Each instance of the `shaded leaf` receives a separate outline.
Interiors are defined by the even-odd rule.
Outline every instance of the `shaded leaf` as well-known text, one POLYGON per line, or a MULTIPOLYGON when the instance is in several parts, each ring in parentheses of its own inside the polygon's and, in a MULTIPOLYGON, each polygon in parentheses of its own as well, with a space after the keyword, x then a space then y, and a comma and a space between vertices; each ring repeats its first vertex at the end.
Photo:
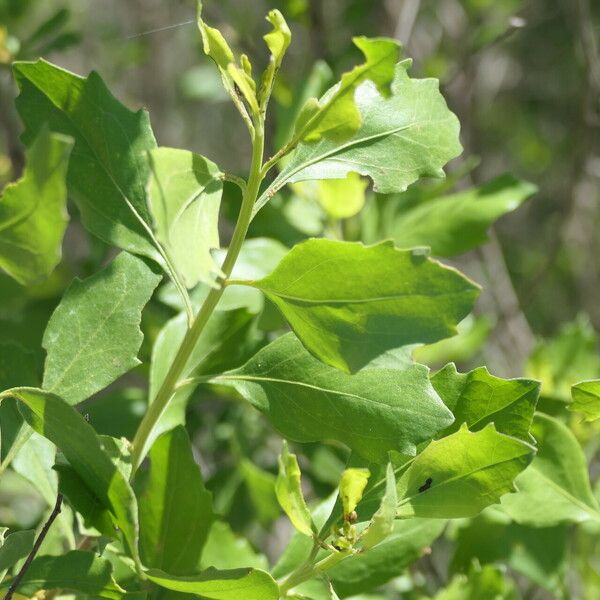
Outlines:
POLYGON ((446 521, 429 519, 412 519, 408 520, 396 520, 393 525, 393 531, 389 537, 376 546, 363 553, 348 557, 328 571, 337 593, 342 598, 370 591, 401 575, 406 568, 423 554, 424 550, 440 536, 446 525, 446 521))
MULTIPOLYGON (((39 556, 34 559, 17 589, 22 595, 31 596, 42 590, 66 589, 112 600, 119 600, 125 592, 112 579, 112 566, 109 561, 91 552, 75 550, 60 556, 39 556)), ((3 587, 7 586, 6 582, 3 587)))
POLYGON ((386 482, 384 494, 379 507, 367 527, 362 533, 359 539, 363 548, 369 549, 377 545, 390 535, 393 529, 394 521, 396 514, 396 507, 398 503, 396 488, 396 483, 394 471, 392 463, 388 463, 386 471, 386 482))
POLYGON ((172 262, 188 288, 194 287, 199 281, 211 282, 211 276, 220 272, 211 254, 211 250, 219 247, 218 217, 222 191, 221 173, 216 164, 201 156, 185 150, 161 147, 150 151, 151 174, 148 184, 148 195, 149 207, 156 231, 156 235, 170 257, 172 262))
POLYGON ((487 239, 486 231, 499 217, 517 208, 537 191, 536 186, 507 174, 499 177, 482 186, 462 191, 452 195, 423 201, 413 206, 405 207, 385 229, 385 237, 391 237, 398 247, 430 246, 433 256, 452 256, 463 253, 484 243, 487 239))
POLYGON ((76 279, 66 291, 61 302, 51 317, 44 335, 43 346, 47 351, 43 387, 49 391, 58 394, 71 404, 77 404, 108 385, 120 376, 140 363, 136 356, 144 337, 140 327, 142 309, 149 300, 160 279, 142 260, 126 253, 121 253, 103 270, 84 280, 76 279))
POLYGON ((4 538, 0 545, 0 584, 10 568, 13 567, 22 559, 28 556, 32 549, 35 541, 35 530, 26 530, 22 531, 16 531, 4 538))
POLYGON ((104 451, 94 430, 76 410, 56 395, 34 388, 14 388, 0 394, 0 400, 12 397, 20 401, 19 409, 27 422, 36 432, 50 440, 59 448, 70 465, 104 507, 110 511, 114 525, 121 530, 134 557, 137 556, 138 524, 137 506, 133 492, 129 484, 104 451))
POLYGON ((497 432, 492 423, 477 432, 470 432, 464 425, 456 432, 429 445, 410 464, 398 480, 398 496, 400 500, 397 513, 399 517, 457 518, 474 516, 487 506, 496 503, 501 496, 514 490, 513 480, 530 462, 535 451, 533 447, 522 441, 497 432))
POLYGON ((317 182, 317 197, 319 202, 328 215, 334 219, 343 219, 351 217, 357 214, 361 210, 365 203, 368 184, 367 180, 353 172, 349 172, 345 179, 326 179, 317 182))
POLYGON ((434 600, 487 600, 491 598, 495 600, 519 600, 520 597, 513 582, 500 567, 488 565, 481 567, 475 565, 470 571, 468 577, 464 575, 455 576, 449 585, 435 596, 434 600))
POLYGON ((591 520, 600 520, 600 507, 591 489, 585 456, 574 435, 565 425, 556 419, 541 413, 536 413, 532 429, 532 433, 538 443, 538 452, 531 466, 518 477, 515 482, 518 492, 502 498, 502 507, 517 523, 540 527, 591 520))
POLYGON ((71 140, 61 135, 51 135, 44 127, 26 152, 26 165, 22 178, 6 187, 0 198, 0 267, 24 286, 38 283, 48 277, 60 261, 62 241, 68 220, 66 182, 67 167, 72 144, 71 140))
POLYGON ((149 453, 150 465, 149 471, 142 476, 137 494, 139 507, 140 529, 140 554, 143 564, 147 567, 165 570, 174 575, 192 573, 198 568, 202 551, 214 519, 211 494, 206 490, 200 470, 193 457, 191 444, 184 428, 180 426, 158 437, 149 453))
POLYGON ((282 312, 306 348, 324 362, 344 371, 354 372, 388 350, 411 344, 432 342, 456 334, 456 324, 469 313, 478 294, 478 287, 455 270, 444 266, 415 251, 400 251, 387 241, 373 246, 322 239, 312 239, 295 246, 282 260, 271 274, 260 280, 246 283, 263 291, 282 312))
POLYGON ((233 385, 240 394, 268 417, 273 424, 285 437, 299 442, 320 441, 330 439, 339 440, 366 458, 375 462, 387 462, 387 453, 393 449, 408 454, 415 453, 416 444, 429 439, 452 422, 452 416, 434 391, 429 381, 427 369, 418 364, 404 370, 388 369, 371 369, 362 371, 352 376, 327 366, 311 356, 293 334, 288 333, 261 350, 242 367, 215 378, 213 382, 233 385))

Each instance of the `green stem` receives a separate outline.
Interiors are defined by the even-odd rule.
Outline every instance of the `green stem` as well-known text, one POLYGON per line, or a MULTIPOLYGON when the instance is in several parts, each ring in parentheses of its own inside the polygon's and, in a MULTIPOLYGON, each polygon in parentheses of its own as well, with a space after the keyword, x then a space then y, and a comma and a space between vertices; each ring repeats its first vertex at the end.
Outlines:
POLYGON ((254 133, 251 168, 240 211, 233 235, 222 268, 224 279, 218 288, 211 289, 200 310, 187 332, 155 398, 149 407, 134 437, 132 455, 132 477, 148 450, 147 446, 153 430, 175 392, 176 386, 197 343, 199 338, 223 294, 226 281, 230 276, 246 236, 251 219, 253 206, 256 200, 262 179, 261 172, 264 149, 264 131, 262 123, 257 123, 254 133))

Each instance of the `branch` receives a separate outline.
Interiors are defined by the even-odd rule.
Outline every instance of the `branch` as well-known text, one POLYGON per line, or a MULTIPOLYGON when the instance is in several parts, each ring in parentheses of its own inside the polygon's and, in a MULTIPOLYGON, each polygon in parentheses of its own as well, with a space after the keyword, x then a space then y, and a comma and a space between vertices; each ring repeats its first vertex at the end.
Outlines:
POLYGON ((12 600, 13 596, 31 565, 45 538, 53 522, 57 518, 61 511, 63 499, 63 495, 58 493, 55 505, 48 519, 42 528, 35 542, 33 547, 26 560, 19 572, 13 580, 3 600, 12 600))

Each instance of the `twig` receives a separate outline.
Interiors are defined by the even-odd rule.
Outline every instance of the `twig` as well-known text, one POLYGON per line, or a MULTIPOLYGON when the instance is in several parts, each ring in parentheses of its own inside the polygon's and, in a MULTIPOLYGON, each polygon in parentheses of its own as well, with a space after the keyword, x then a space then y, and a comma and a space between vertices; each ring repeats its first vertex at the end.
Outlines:
POLYGON ((34 559, 42 544, 53 522, 57 518, 61 511, 63 499, 63 495, 59 493, 54 507, 48 519, 42 528, 35 542, 33 547, 26 560, 19 572, 13 580, 3 600, 12 600, 13 595, 16 591, 34 559))

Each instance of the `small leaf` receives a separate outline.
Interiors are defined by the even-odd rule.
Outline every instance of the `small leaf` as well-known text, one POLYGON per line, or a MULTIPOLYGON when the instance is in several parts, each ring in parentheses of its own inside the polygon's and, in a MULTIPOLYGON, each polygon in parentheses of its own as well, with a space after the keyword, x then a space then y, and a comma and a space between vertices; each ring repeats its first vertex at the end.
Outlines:
POLYGON ((538 412, 535 416, 532 433, 538 444, 538 453, 530 467, 517 477, 515 482, 518 492, 502 498, 502 507, 518 523, 539 527, 551 526, 563 523, 575 523, 591 520, 600 520, 600 507, 591 488, 585 456, 573 433, 562 423, 556 419, 538 412))
POLYGON ((133 556, 137 558, 138 522, 137 507, 134 494, 129 484, 104 451, 94 430, 76 410, 56 395, 34 388, 15 388, 0 393, 0 400, 11 397, 20 401, 19 409, 27 422, 34 430, 54 443, 74 470, 102 505, 110 511, 114 525, 121 530, 133 556))
POLYGON ((49 276, 61 259, 61 246, 68 219, 66 208, 66 174, 72 143, 70 139, 60 135, 51 135, 44 127, 26 153, 27 162, 22 179, 6 186, 0 199, 0 267, 24 286, 41 282, 49 276))
POLYGON ((214 521, 203 549, 201 560, 202 569, 212 567, 219 569, 233 569, 245 567, 268 570, 269 566, 267 558, 253 549, 249 541, 233 532, 230 526, 225 521, 214 521))
POLYGON ((517 594, 515 585, 512 581, 500 567, 489 565, 482 567, 474 564, 468 575, 456 575, 447 587, 436 594, 434 600, 482 600, 486 599, 503 600, 517 600, 521 597, 517 594))
POLYGON ((330 179, 322 180, 317 183, 318 194, 317 195, 319 202, 329 216, 333 219, 344 219, 349 218, 357 214, 363 208, 366 198, 366 190, 368 186, 368 181, 357 174, 353 172, 349 172, 345 179, 330 179))
POLYGON ((429 343, 456 334, 456 324, 469 313, 478 294, 478 287, 455 270, 433 261, 417 251, 400 251, 387 241, 373 246, 322 239, 312 239, 295 246, 282 260, 273 272, 261 280, 245 283, 263 291, 283 313, 297 335, 310 352, 329 365, 348 372, 355 372, 388 350, 415 343, 429 343))
POLYGON ((43 347, 47 350, 43 386, 48 391, 58 394, 71 404, 77 404, 108 385, 120 376, 139 364, 137 354, 143 339, 140 325, 142 309, 149 300, 160 279, 142 260, 126 253, 121 253, 103 270, 84 280, 75 279, 65 293, 61 302, 51 317, 43 338, 43 347))
POLYGON ((242 367, 212 379, 216 383, 231 385, 245 398, 268 417, 276 428, 287 438, 301 442, 323 441, 329 439, 339 440, 372 462, 386 462, 390 449, 414 456, 417 444, 429 439, 452 422, 451 414, 435 393, 429 381, 427 369, 420 365, 412 365, 405 370, 391 369, 368 369, 351 376, 324 364, 311 356, 293 334, 289 333, 279 338, 261 350, 242 367))
POLYGON ((148 151, 157 146, 146 111, 131 112, 112 95, 99 75, 93 72, 85 79, 40 59, 35 62, 17 62, 13 64, 14 75, 21 92, 16 101, 17 109, 25 125, 24 141, 28 146, 47 123, 51 131, 68 135, 76 141, 69 163, 67 179, 69 194, 80 209, 82 222, 89 231, 104 241, 117 247, 163 262, 150 228, 150 219, 146 203, 145 187, 149 172, 148 151))
POLYGON ((487 506, 497 502, 503 494, 513 491, 513 480, 530 462, 535 451, 533 447, 523 441, 498 433, 492 423, 472 434, 464 425, 456 432, 429 445, 411 463, 398 480, 398 495, 400 500, 397 512, 398 517, 462 518, 474 516, 487 506))
MULTIPOLYGON (((43 590, 61 590, 66 589, 112 600, 120 600, 125 591, 118 586, 112 578, 112 565, 108 560, 88 551, 74 550, 60 556, 40 556, 35 558, 27 570, 17 589, 20 593, 30 597, 43 590)), ((2 587, 7 588, 6 582, 2 587)))
POLYGON ((465 422, 471 431, 478 431, 488 424, 493 422, 497 431, 526 441, 530 440, 529 431, 535 410, 540 388, 539 382, 527 379, 502 379, 491 375, 484 366, 464 374, 459 373, 452 362, 431 377, 432 384, 444 402, 455 416, 455 422, 438 437, 442 437, 457 430, 465 422))
POLYGON ((279 600, 279 588, 277 584, 269 574, 263 571, 255 569, 244 569, 224 570, 208 569, 197 575, 190 575, 186 577, 175 577, 158 570, 151 570, 146 572, 148 579, 164 588, 189 594, 201 595, 203 597, 216 600, 240 600, 243 596, 244 600, 279 600))
POLYGON ((392 463, 388 463, 386 471, 386 485, 384 494, 379 508, 372 518, 368 526, 362 533, 359 539, 361 546, 365 549, 369 549, 375 546, 384 540, 392 533, 394 521, 396 514, 396 508, 398 503, 394 470, 392 463))
POLYGON ((503 215, 517 208, 537 191, 536 185, 519 180, 510 175, 503 175, 484 185, 451 195, 423 201, 413 206, 404 207, 392 222, 384 225, 384 237, 391 237, 399 247, 429 246, 433 255, 447 257, 463 253, 484 243, 487 239, 486 231, 491 224, 503 215))
POLYGON ((285 53, 291 42, 291 33, 287 24, 283 16, 279 10, 275 9, 269 12, 266 19, 272 26, 274 30, 263 36, 263 38, 272 55, 272 59, 276 69, 280 67, 285 53))
POLYGON ((279 463, 279 473, 276 481, 275 488, 276 493, 279 503, 296 529, 306 535, 312 537, 316 532, 310 512, 305 501, 301 486, 301 474, 296 455, 289 452, 287 444, 284 440, 283 450, 278 459, 279 463))
POLYGON ((184 428, 180 426, 158 437, 149 453, 150 465, 148 472, 141 474, 137 494, 140 511, 140 556, 145 567, 165 570, 175 575, 191 573, 198 568, 202 551, 214 519, 211 494, 206 490, 200 471, 194 460, 191 444, 184 428))
MULTIPOLYGON (((343 142, 355 133, 361 126, 361 115, 355 101, 354 95, 357 87, 366 80, 370 80, 384 97, 390 96, 390 86, 395 74, 395 69, 400 53, 400 44, 395 40, 383 38, 354 37, 353 42, 365 56, 365 62, 342 76, 341 81, 328 92, 319 102, 319 108, 301 129, 296 127, 300 140, 313 143, 322 137, 339 142, 343 142)), ((308 99, 309 107, 314 106, 314 100, 308 99)), ((306 113, 304 108, 301 113, 304 122, 306 113)))
POLYGON ((571 391, 573 401, 569 406, 570 410, 582 413, 585 417, 585 421, 591 422, 600 419, 600 380, 590 380, 588 381, 583 381, 572 386, 571 391))
POLYGON ((361 499, 369 479, 370 473, 369 469, 363 468, 349 468, 344 470, 341 477, 339 487, 339 492, 342 503, 344 517, 347 521, 352 512, 354 512, 361 499))
POLYGON ((33 547, 35 539, 35 530, 25 530, 23 531, 16 531, 4 538, 0 546, 0 583, 2 582, 8 570, 15 566, 20 560, 28 556, 33 547))
POLYGON ((265 525, 269 524, 280 516, 280 511, 276 493, 276 477, 270 472, 256 465, 249 460, 244 458, 240 462, 239 469, 245 483, 250 501, 255 510, 259 522, 265 525))
MULTIPOLYGON (((363 82, 356 90, 354 96, 361 118, 360 128, 343 143, 322 137, 318 142, 300 143, 281 172, 255 203, 254 215, 286 184, 305 180, 342 179, 350 172, 355 172, 373 179, 375 192, 388 193, 401 192, 422 176, 443 177, 443 165, 460 153, 461 147, 458 139, 459 127, 457 118, 448 109, 435 80, 429 79, 420 80, 410 79, 406 71, 410 64, 405 61, 396 66, 391 97, 387 98, 380 93, 371 81, 363 82)), ((318 117, 313 106, 302 113, 303 120, 310 124, 318 117)))
POLYGON ((221 273, 211 254, 211 250, 219 247, 218 217, 222 191, 221 174, 217 166, 206 158, 188 151, 162 147, 151 151, 151 174, 148 185, 148 195, 149 207, 154 223, 157 238, 162 244, 187 287, 192 288, 200 281, 211 283, 213 275, 221 273))

